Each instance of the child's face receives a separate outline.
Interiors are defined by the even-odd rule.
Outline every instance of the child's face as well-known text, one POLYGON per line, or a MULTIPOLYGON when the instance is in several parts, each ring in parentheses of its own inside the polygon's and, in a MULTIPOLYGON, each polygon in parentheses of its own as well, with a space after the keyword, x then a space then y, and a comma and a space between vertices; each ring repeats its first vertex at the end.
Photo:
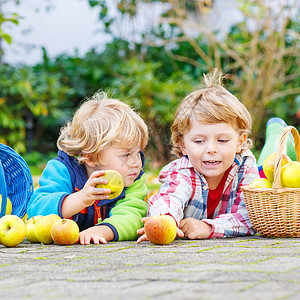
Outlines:
POLYGON ((104 150, 103 149, 102 155, 102 159, 103 165, 97 164, 93 164, 90 160, 87 164, 90 171, 102 170, 106 170, 110 169, 118 171, 122 175, 124 182, 125 187, 131 186, 141 171, 142 165, 141 154, 140 156, 141 149, 138 147, 132 150, 128 150, 120 148, 116 148, 112 146, 110 146, 104 150))
POLYGON ((188 155, 190 161, 192 165, 199 173, 203 174, 207 181, 210 188, 215 189, 226 171, 233 163, 236 153, 239 153, 246 139, 246 134, 239 135, 234 129, 233 127, 226 123, 208 124, 201 123, 196 120, 192 120, 191 129, 183 137, 181 149, 184 155, 188 155))

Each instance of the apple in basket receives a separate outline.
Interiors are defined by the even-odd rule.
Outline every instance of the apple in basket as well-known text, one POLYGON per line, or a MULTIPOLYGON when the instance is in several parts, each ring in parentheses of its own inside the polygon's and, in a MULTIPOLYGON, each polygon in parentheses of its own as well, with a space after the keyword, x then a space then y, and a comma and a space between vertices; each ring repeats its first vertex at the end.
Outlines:
MULTIPOLYGON (((12 213, 12 204, 9 198, 7 197, 6 211, 5 215, 8 215, 12 213)), ((1 209, 2 199, 2 195, 0 193, 0 211, 1 209)))
POLYGON ((253 180, 249 186, 251 186, 259 188, 272 188, 272 183, 266 178, 257 178, 253 180))
POLYGON ((154 244, 166 245, 171 243, 175 238, 177 233, 177 228, 176 223, 173 217, 169 215, 154 215, 146 219, 144 226, 145 232, 150 242, 154 244))
POLYGON ((62 219, 54 222, 51 229, 51 234, 52 238, 56 244, 63 245, 71 245, 75 243, 78 239, 79 235, 79 228, 76 222, 70 219, 62 219))
POLYGON ((22 219, 15 215, 6 215, 0 218, 0 243, 7 247, 14 247, 21 243, 25 238, 26 233, 25 228, 25 224, 22 220, 22 219))
POLYGON ((44 244, 52 244, 53 242, 53 240, 51 234, 51 228, 55 221, 62 219, 57 215, 55 214, 49 214, 51 215, 44 216, 36 221, 35 225, 34 230, 35 235, 38 241, 44 244))
POLYGON ((32 217, 26 221, 25 225, 26 227, 26 236, 27 240, 31 242, 32 243, 38 243, 39 241, 36 236, 35 233, 35 225, 38 220, 43 217, 42 215, 38 215, 33 217, 32 217))
MULTIPOLYGON (((274 180, 274 172, 275 164, 276 152, 273 152, 267 157, 263 163, 263 169, 265 176, 266 174, 267 179, 271 181, 272 183, 274 180)), ((281 163, 281 167, 282 167, 286 164, 292 161, 290 157, 283 153, 281 163)))
POLYGON ((295 188, 299 188, 300 186, 300 162, 295 161, 291 161, 293 162, 288 163, 282 167, 281 172, 281 185, 284 187, 295 188))

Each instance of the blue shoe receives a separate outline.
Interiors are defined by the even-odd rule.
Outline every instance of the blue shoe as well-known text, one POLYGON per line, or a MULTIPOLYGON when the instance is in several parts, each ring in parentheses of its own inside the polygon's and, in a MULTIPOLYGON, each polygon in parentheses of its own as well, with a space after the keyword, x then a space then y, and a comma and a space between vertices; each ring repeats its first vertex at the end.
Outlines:
POLYGON ((269 124, 274 123, 278 123, 285 127, 287 126, 286 122, 282 119, 278 117, 273 117, 269 119, 266 124, 266 128, 267 128, 269 124))

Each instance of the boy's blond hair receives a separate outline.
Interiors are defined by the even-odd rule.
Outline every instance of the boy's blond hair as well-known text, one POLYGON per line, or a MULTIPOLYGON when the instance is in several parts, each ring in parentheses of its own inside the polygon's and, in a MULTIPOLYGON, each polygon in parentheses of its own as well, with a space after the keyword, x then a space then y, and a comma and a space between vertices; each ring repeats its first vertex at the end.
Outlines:
POLYGON ((215 69, 212 74, 204 75, 205 88, 197 90, 189 94, 180 104, 176 112, 174 121, 171 128, 172 135, 171 139, 173 147, 172 152, 181 158, 183 154, 181 150, 181 142, 183 135, 187 133, 190 130, 192 121, 194 119, 202 123, 207 124, 226 123, 232 126, 239 134, 246 133, 247 135, 247 140, 241 151, 251 148, 252 142, 248 136, 250 134, 252 125, 252 119, 250 114, 244 105, 232 94, 222 86, 222 73, 215 69))
POLYGON ((92 161, 102 163, 101 158, 101 154, 103 150, 110 146, 131 150, 137 147, 144 149, 148 142, 148 131, 147 126, 141 117, 126 104, 120 100, 108 98, 104 92, 97 92, 89 99, 82 104, 76 112, 72 120, 65 125, 61 130, 60 135, 57 141, 57 147, 65 152, 69 155, 77 158, 79 163, 83 163, 88 154, 92 161))

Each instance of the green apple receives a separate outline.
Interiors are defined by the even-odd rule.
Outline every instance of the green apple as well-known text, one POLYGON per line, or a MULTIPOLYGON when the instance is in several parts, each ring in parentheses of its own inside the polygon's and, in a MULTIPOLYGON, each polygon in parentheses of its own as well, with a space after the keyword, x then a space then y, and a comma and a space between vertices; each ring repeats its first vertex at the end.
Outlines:
POLYGON ((154 215, 146 219, 144 226, 145 232, 150 242, 154 244, 166 245, 171 243, 175 238, 177 234, 177 228, 176 223, 173 217, 169 215, 154 215))
POLYGON ((108 183, 106 184, 99 184, 95 186, 98 188, 107 188, 111 190, 111 192, 109 195, 108 199, 113 199, 117 197, 122 193, 124 186, 124 182, 122 177, 120 173, 114 170, 105 170, 105 174, 100 177, 102 177, 108 180, 108 183))
POLYGON ((25 238, 26 233, 25 228, 25 224, 22 220, 22 219, 15 215, 6 215, 0 218, 0 243, 7 247, 14 247, 21 243, 25 238))
POLYGON ((281 183, 283 187, 296 188, 300 188, 300 162, 294 161, 291 162, 286 164, 282 167, 281 172, 281 183))
POLYGON ((38 241, 44 244, 52 244, 53 242, 53 240, 51 234, 51 228, 55 221, 62 219, 57 215, 55 214, 49 214, 51 215, 44 216, 35 222, 34 231, 36 237, 38 241))
POLYGON ((258 179, 254 179, 249 186, 251 186, 259 188, 272 188, 272 184, 271 181, 266 178, 256 178, 258 179))
POLYGON ((26 221, 25 225, 26 229, 26 236, 27 240, 31 242, 32 243, 38 243, 39 241, 36 236, 35 233, 35 225, 38 220, 43 217, 42 215, 38 215, 36 216, 35 216, 26 221))
POLYGON ((79 235, 79 228, 76 222, 72 220, 68 219, 62 219, 54 222, 51 229, 51 235, 53 240, 56 244, 63 245, 71 245, 75 243, 78 239, 79 235))

